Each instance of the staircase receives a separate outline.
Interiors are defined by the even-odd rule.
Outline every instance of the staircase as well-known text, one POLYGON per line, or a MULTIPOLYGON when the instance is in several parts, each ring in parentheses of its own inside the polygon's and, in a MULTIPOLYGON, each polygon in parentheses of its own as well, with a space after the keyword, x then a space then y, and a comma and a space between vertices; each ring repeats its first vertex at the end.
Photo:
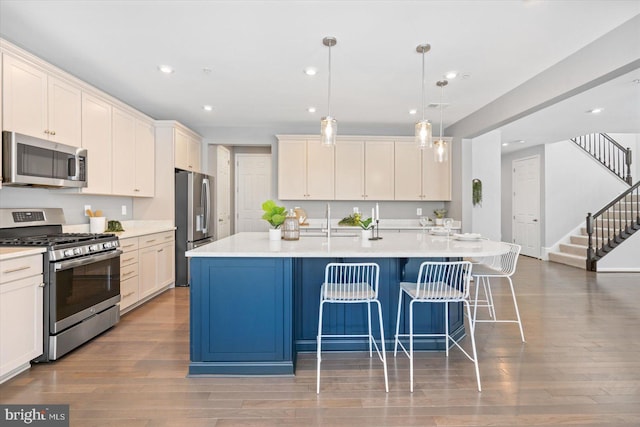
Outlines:
POLYGON ((549 252, 549 260, 555 262, 593 271, 597 271, 597 261, 610 252, 627 238, 640 229, 640 181, 633 186, 630 172, 631 160, 631 150, 621 146, 607 135, 600 133, 578 137, 571 140, 619 178, 632 186, 626 191, 617 197, 594 215, 589 213, 586 219, 585 226, 580 228, 580 234, 570 236, 569 242, 559 244, 559 252, 549 252))

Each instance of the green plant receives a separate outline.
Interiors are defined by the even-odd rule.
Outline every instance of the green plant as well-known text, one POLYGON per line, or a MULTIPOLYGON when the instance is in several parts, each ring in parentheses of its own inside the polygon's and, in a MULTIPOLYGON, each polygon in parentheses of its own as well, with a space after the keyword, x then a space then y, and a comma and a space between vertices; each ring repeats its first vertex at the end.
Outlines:
POLYGON ((446 215, 447 211, 446 209, 437 209, 433 211, 433 212, 436 217, 436 218, 441 219, 446 215))
POLYGON ((358 222, 358 224, 363 230, 367 230, 371 228, 372 226, 372 219, 371 217, 364 220, 364 221, 360 219, 358 222))
POLYGON ((286 214, 285 215, 286 208, 283 206, 277 206, 273 200, 267 200, 262 204, 262 208, 265 213, 263 214, 262 219, 266 220, 275 229, 279 228, 285 220, 286 214))
POLYGON ((472 184, 472 200, 473 206, 480 205, 481 207, 482 203, 482 181, 478 179, 473 179, 472 184))

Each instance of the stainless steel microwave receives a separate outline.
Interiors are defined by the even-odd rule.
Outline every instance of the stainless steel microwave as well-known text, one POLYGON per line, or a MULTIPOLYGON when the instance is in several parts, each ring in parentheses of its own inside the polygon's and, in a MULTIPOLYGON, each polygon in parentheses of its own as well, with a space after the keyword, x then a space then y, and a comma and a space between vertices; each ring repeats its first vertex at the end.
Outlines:
POLYGON ((55 187, 61 188, 66 187, 87 187, 87 149, 75 147, 8 131, 2 131, 2 173, 3 185, 55 187))

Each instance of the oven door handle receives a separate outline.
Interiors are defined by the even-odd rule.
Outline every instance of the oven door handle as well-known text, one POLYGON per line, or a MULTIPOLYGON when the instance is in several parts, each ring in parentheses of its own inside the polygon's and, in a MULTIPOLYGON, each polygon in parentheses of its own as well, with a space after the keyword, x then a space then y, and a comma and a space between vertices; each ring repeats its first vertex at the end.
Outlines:
POLYGON ((56 262, 54 266, 54 271, 59 271, 86 265, 118 257, 123 253, 119 248, 117 250, 106 253, 98 254, 80 258, 67 261, 56 262))

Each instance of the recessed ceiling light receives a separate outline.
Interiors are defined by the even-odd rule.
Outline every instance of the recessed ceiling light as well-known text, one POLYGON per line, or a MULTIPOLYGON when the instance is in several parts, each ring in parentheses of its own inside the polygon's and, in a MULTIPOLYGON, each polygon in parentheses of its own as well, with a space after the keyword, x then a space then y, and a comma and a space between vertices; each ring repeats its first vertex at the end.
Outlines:
POLYGON ((640 84, 640 78, 639 79, 635 79, 631 81, 633 82, 631 83, 640 84))
POLYGON ((303 70, 303 71, 306 75, 313 76, 317 74, 317 69, 314 67, 308 67, 303 70))
POLYGON ((206 111, 209 112, 213 111, 213 106, 209 105, 205 105, 201 108, 206 111))
POLYGON ((450 71, 445 74, 445 77, 448 79, 453 79, 457 77, 458 73, 454 71, 450 71))
POLYGON ((502 146, 507 146, 510 144, 508 142, 504 142, 503 144, 502 142, 502 146))
POLYGON ((417 114, 417 109, 410 109, 409 112, 410 115, 414 115, 417 114))
POLYGON ((167 65, 159 65, 158 68, 158 70, 166 74, 170 74, 174 72, 174 70, 171 66, 167 65))
POLYGON ((314 113, 316 112, 316 108, 314 107, 308 107, 307 110, 309 113, 314 113))
POLYGON ((210 74, 212 72, 212 68, 208 67, 203 67, 202 71, 206 74, 210 74))
POLYGON ((605 109, 601 108, 593 108, 595 109, 588 110, 587 113, 594 114, 598 114, 600 113, 605 109))

